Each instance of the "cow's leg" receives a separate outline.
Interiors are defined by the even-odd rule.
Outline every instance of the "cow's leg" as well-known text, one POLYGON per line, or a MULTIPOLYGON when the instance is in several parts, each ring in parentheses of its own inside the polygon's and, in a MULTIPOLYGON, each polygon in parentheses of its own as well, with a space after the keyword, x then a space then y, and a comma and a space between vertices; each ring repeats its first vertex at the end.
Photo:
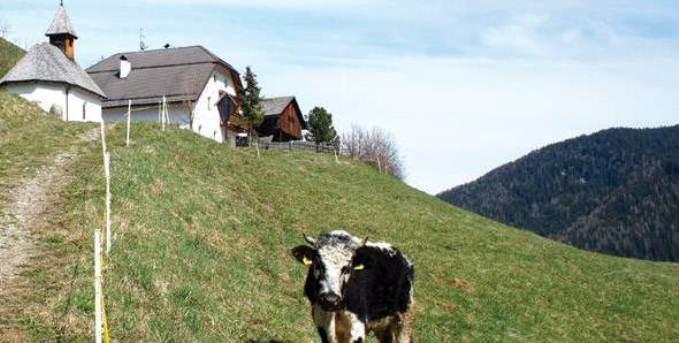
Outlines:
POLYGON ((346 312, 351 324, 350 337, 349 343, 364 343, 366 334, 366 326, 365 321, 360 320, 355 314, 350 312, 346 312))
POLYGON ((323 310, 320 306, 312 305, 312 316, 322 342, 323 343, 337 343, 335 332, 335 316, 333 312, 327 312, 323 310))
POLYGON ((395 343, 412 343, 413 339, 414 312, 411 307, 408 311, 400 315, 396 324, 393 326, 394 330, 393 334, 396 338, 395 343))

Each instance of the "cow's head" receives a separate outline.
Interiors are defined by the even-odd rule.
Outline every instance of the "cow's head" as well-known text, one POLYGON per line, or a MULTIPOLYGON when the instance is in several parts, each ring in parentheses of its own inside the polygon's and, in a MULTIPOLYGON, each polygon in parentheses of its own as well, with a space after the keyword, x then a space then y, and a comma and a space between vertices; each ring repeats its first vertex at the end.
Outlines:
POLYGON ((305 285, 305 293, 312 303, 318 304, 326 311, 336 311, 343 307, 342 303, 344 290, 352 274, 363 269, 364 265, 356 263, 353 258, 356 250, 365 244, 367 239, 361 240, 342 230, 337 230, 322 234, 316 239, 303 235, 308 244, 298 246, 292 249, 293 256, 300 262, 309 267, 308 273, 305 285))

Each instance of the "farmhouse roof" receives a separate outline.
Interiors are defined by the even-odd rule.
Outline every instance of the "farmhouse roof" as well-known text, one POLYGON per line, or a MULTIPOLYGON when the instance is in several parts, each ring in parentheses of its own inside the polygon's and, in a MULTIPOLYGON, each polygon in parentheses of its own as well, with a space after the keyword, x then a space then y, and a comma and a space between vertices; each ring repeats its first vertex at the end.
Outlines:
POLYGON ((262 108, 265 116, 263 123, 259 125, 261 130, 270 130, 275 127, 278 120, 278 116, 286 109, 288 105, 292 104, 295 108, 299 116, 303 128, 307 130, 307 124, 294 96, 286 96, 282 97, 264 98, 261 101, 262 108))
POLYGON ((171 102, 188 100, 193 101, 197 100, 214 70, 220 68, 231 74, 237 88, 241 87, 239 73, 229 64, 202 46, 172 48, 122 53, 115 54, 89 67, 87 71, 94 80, 108 95, 108 100, 103 103, 104 108, 126 106, 128 100, 133 100, 134 105, 155 104, 164 96, 171 102), (119 76, 120 60, 123 56, 130 62, 132 70, 128 76, 122 80, 119 76))
POLYGON ((85 90, 105 98, 105 94, 100 88, 78 64, 68 59, 60 49, 48 43, 42 43, 33 46, 19 62, 0 80, 0 84, 37 81, 64 83, 81 88, 85 90))
POLYGON ((47 28, 46 36, 56 35, 61 34, 69 34, 76 38, 78 38, 75 30, 71 22, 69 17, 64 8, 62 3, 59 7, 48 29, 47 28))
POLYGON ((264 115, 268 116, 277 115, 281 114, 285 109, 295 98, 292 96, 287 96, 283 97, 266 98, 262 99, 261 103, 264 115))

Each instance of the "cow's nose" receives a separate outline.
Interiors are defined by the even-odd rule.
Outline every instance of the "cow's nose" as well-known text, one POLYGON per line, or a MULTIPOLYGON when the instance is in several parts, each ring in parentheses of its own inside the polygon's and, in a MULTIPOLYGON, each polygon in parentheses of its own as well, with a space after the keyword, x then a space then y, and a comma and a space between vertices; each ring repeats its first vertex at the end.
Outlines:
POLYGON ((337 309, 341 299, 340 298, 337 294, 331 293, 324 293, 320 295, 321 304, 324 309, 329 310, 333 310, 337 309))

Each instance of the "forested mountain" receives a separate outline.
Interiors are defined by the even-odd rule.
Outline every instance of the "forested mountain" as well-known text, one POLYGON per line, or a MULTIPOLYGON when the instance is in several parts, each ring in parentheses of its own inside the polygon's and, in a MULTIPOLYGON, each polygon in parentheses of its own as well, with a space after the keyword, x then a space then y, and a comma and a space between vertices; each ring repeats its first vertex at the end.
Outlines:
POLYGON ((544 236, 565 242, 584 249, 622 256, 665 261, 679 261, 679 130, 679 126, 650 129, 611 129, 557 143, 535 151, 520 159, 497 168, 475 181, 440 193, 439 197, 451 203, 505 223, 527 229, 544 236))

